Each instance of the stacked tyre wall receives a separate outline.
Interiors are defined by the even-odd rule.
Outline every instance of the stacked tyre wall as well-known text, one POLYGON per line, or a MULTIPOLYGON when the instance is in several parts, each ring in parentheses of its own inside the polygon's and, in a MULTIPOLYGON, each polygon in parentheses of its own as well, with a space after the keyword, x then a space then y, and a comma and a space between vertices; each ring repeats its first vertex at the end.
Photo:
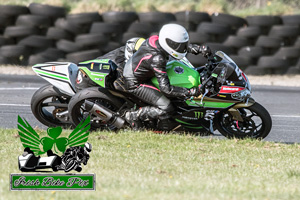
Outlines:
MULTIPOLYGON (((170 13, 150 12, 146 13, 124 12, 106 12, 100 14, 96 12, 73 14, 67 14, 65 8, 33 3, 26 7, 22 6, 0 5, 0 64, 32 65, 50 61, 70 61, 76 63, 95 58, 125 44, 126 40, 133 37, 148 37, 157 33, 162 25, 168 23, 177 23, 184 26, 189 32, 191 43, 208 45, 214 50, 221 50, 228 54, 246 73, 258 75, 267 74, 300 74, 300 15, 278 16, 249 16, 245 18, 219 13, 209 14, 202 12, 184 12, 170 13)), ((202 56, 188 55, 188 59, 196 66, 203 65, 206 61, 202 56)))

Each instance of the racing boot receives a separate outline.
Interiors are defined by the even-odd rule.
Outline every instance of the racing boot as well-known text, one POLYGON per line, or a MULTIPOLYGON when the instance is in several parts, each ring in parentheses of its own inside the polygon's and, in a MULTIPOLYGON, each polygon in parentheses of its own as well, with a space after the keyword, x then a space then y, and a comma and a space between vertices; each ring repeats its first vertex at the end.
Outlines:
POLYGON ((132 128, 137 129, 142 127, 142 121, 148 121, 154 119, 158 119, 160 115, 161 116, 162 116, 166 114, 166 111, 160 109, 156 107, 150 106, 145 106, 147 107, 142 107, 138 110, 134 111, 130 111, 126 112, 125 117, 126 121, 130 124, 132 128))
POLYGON ((142 127, 142 124, 139 118, 138 117, 138 110, 136 111, 127 111, 125 114, 125 119, 129 125, 130 125, 132 129, 136 131, 137 130, 142 127))

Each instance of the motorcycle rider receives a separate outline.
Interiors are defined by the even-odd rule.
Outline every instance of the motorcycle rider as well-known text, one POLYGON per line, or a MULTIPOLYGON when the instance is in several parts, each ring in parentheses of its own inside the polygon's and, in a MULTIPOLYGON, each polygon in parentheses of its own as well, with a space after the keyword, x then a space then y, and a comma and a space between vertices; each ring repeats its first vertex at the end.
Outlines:
MULTIPOLYGON (((117 68, 119 78, 116 80, 114 84, 117 90, 122 90, 123 84, 121 83, 123 79, 123 72, 124 66, 125 64, 134 53, 138 50, 140 46, 145 40, 144 38, 138 37, 128 39, 125 46, 120 47, 101 56, 96 58, 96 59, 100 60, 101 59, 109 59, 113 61, 118 67, 117 68)), ((81 89, 89 87, 96 86, 96 85, 83 71, 79 70, 77 76, 76 82, 76 86, 75 86, 77 90, 81 90, 81 89)))
POLYGON ((144 38, 138 37, 128 39, 125 45, 107 53, 106 54, 96 58, 97 59, 109 59, 113 61, 118 67, 119 68, 123 68, 125 64, 134 53, 138 50, 141 45, 145 40, 144 38))
POLYGON ((169 79, 166 72, 166 65, 170 55, 175 59, 179 60, 185 57, 187 53, 197 54, 201 53, 206 56, 207 47, 193 44, 188 45, 189 39, 189 35, 185 28, 177 24, 166 24, 161 29, 158 36, 156 35, 152 36, 145 41, 134 55, 129 59, 124 68, 123 74, 125 81, 125 88, 131 93, 151 106, 142 107, 135 111, 129 111, 125 113, 125 119, 135 129, 141 126, 140 122, 142 121, 154 119, 159 119, 160 125, 162 129, 169 130, 168 124, 168 120, 167 120, 174 110, 170 100, 166 97, 180 97, 184 98, 194 96, 198 96, 201 94, 200 90, 200 86, 189 89, 170 85, 169 79), (160 89, 158 89, 149 83, 152 77, 157 77, 160 89))
POLYGON ((75 170, 79 172, 82 170, 81 164, 82 162, 85 166, 86 165, 90 157, 89 155, 92 149, 92 145, 90 143, 86 142, 84 146, 85 147, 77 146, 73 147, 69 147, 64 153, 61 158, 62 160, 62 162, 58 167, 59 170, 63 170, 66 172, 68 172, 74 169, 75 170))

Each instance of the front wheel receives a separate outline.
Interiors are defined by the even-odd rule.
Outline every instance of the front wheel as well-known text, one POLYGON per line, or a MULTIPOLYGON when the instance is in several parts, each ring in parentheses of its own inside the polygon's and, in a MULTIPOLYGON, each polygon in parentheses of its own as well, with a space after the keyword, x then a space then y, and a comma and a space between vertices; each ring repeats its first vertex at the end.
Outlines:
POLYGON ((245 107, 237 109, 241 116, 244 121, 239 121, 235 120, 232 114, 228 110, 220 113, 217 118, 215 122, 216 127, 222 135, 228 138, 237 138, 241 139, 246 138, 262 139, 266 137, 269 133, 271 129, 272 125, 272 120, 270 115, 266 109, 257 102, 249 107, 245 107))

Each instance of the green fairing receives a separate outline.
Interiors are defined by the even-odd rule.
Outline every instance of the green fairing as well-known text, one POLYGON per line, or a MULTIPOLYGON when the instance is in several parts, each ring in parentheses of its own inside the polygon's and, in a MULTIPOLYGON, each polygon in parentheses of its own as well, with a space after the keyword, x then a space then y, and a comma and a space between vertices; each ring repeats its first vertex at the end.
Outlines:
POLYGON ((100 60, 94 59, 96 60, 90 60, 78 63, 81 64, 96 63, 101 63, 108 64, 110 60, 108 59, 98 59, 100 60))
POLYGON ((106 88, 105 87, 105 78, 108 74, 96 72, 93 72, 89 71, 89 69, 85 67, 79 67, 79 69, 83 70, 88 76, 91 80, 102 87, 106 88))
POLYGON ((189 126, 185 126, 185 127, 193 129, 203 129, 203 127, 199 126, 201 127, 195 127, 189 126))
POLYGON ((226 108, 233 105, 235 103, 227 102, 218 102, 204 101, 202 102, 203 104, 201 105, 201 101, 199 100, 191 100, 193 101, 187 100, 186 103, 190 106, 194 106, 199 107, 204 106, 202 107, 217 108, 226 108))
POLYGON ((176 119, 174 120, 180 123, 190 125, 194 125, 194 124, 182 121, 178 119, 176 119))
MULTIPOLYGON (((196 125, 191 123, 190 123, 182 121, 183 120, 175 119, 175 121, 176 121, 183 124, 188 125, 196 125)), ((201 129, 204 127, 200 126, 196 126, 198 127, 192 126, 186 126, 184 127, 195 129, 201 129)))
MULTIPOLYGON (((195 70, 187 66, 183 63, 179 61, 174 60, 174 61, 169 62, 166 68, 167 70, 168 77, 170 81, 170 84, 174 86, 188 88, 196 87, 201 84, 200 80, 200 76, 199 73, 195 70), (182 70, 183 69, 182 73, 179 72, 179 73, 175 71, 179 66, 182 70)), ((156 77, 153 77, 151 80, 155 87, 159 88, 159 84, 156 77)))
POLYGON ((81 65, 86 65, 84 66, 79 66, 79 69, 83 70, 89 77, 92 81, 101 86, 105 88, 105 80, 106 76, 110 73, 104 73, 98 72, 105 68, 107 70, 109 70, 110 65, 109 62, 111 60, 107 59, 101 59, 99 60, 93 60, 85 61, 78 64, 81 65))

